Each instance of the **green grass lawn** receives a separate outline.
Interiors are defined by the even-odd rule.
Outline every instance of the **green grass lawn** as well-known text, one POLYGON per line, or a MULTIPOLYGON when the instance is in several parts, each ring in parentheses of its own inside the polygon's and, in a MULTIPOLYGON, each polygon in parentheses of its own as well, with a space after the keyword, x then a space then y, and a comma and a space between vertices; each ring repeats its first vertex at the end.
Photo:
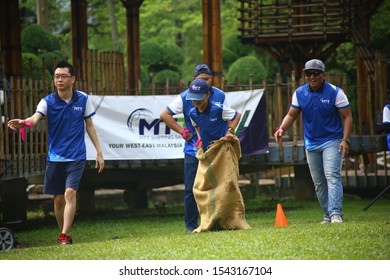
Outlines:
POLYGON ((381 198, 366 211, 361 211, 371 200, 345 194, 344 203, 344 224, 321 225, 322 215, 318 201, 298 201, 287 199, 277 201, 259 197, 245 200, 247 222, 252 226, 253 230, 222 231, 197 234, 184 234, 183 206, 167 206, 165 214, 158 213, 153 207, 137 213, 129 213, 125 208, 112 210, 109 204, 97 209, 97 213, 89 216, 77 215, 71 234, 75 243, 69 246, 59 245, 56 241, 59 232, 52 213, 45 219, 39 209, 29 213, 29 230, 16 231, 16 238, 23 247, 0 253, 0 259, 9 260, 390 260, 390 201, 386 198, 381 198), (281 203, 289 225, 285 227, 274 227, 276 203, 281 203))

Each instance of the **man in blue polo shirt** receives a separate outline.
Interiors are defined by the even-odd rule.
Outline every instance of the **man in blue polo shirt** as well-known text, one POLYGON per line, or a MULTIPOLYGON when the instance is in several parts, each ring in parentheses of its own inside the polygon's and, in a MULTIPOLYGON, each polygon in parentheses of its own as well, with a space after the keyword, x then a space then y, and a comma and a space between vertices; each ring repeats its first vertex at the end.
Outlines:
POLYGON ((275 141, 278 142, 282 140, 282 133, 290 128, 301 112, 304 126, 304 143, 306 151, 307 160, 312 178, 314 183, 316 194, 324 214, 322 224, 335 223, 343 223, 343 217, 342 207, 343 197, 343 190, 341 174, 342 159, 349 153, 350 135, 352 128, 352 116, 348 99, 343 90, 325 81, 325 65, 320 59, 313 59, 306 62, 305 67, 303 71, 308 83, 296 89, 293 95, 291 106, 287 114, 280 125, 276 130, 274 134, 275 141))
POLYGON ((3 83, 3 79, 0 75, 0 100, 2 116, 1 115, 2 120, 2 124, 6 122, 5 114, 6 116, 5 108, 4 104, 7 103, 7 107, 9 111, 10 105, 10 92, 11 92, 10 88, 10 84, 7 79, 6 81, 5 79, 5 83, 3 83))
POLYGON ((383 109, 383 118, 382 122, 384 131, 387 135, 387 143, 389 151, 390 149, 390 102, 389 97, 386 103, 386 104, 383 109))
POLYGON ((235 130, 241 118, 241 114, 235 110, 220 104, 216 104, 210 101, 210 93, 207 84, 201 79, 196 79, 190 84, 189 91, 186 99, 192 101, 194 105, 190 112, 191 121, 197 132, 199 140, 201 139, 199 146, 203 148, 198 151, 197 156, 200 162, 197 172, 194 186, 196 203, 197 202, 201 218, 201 225, 193 232, 202 232, 211 230, 230 229, 251 229, 245 218, 245 209, 242 196, 238 186, 239 166, 238 161, 241 156, 239 140, 235 135, 235 130))
POLYGON ((201 140, 200 142, 205 153, 214 140, 218 140, 223 137, 226 137, 228 141, 233 139, 235 133, 235 129, 240 121, 241 115, 240 113, 233 109, 220 104, 215 104, 209 100, 210 94, 208 86, 202 79, 196 79, 190 84, 189 91, 186 99, 192 101, 194 105, 190 112, 191 121, 197 132, 198 136, 201 140))
POLYGON ((96 167, 99 173, 104 169, 104 161, 102 152, 97 135, 96 130, 91 118, 95 113, 92 103, 87 94, 73 89, 73 85, 76 79, 76 72, 73 66, 65 61, 63 61, 56 65, 54 75, 54 80, 57 91, 43 98, 37 106, 36 113, 30 117, 23 120, 19 119, 13 119, 8 122, 8 126, 12 129, 20 129, 26 126, 33 126, 46 117, 48 124, 48 151, 44 184, 44 193, 50 194, 54 195, 54 210, 57 222, 60 229, 60 235, 57 241, 61 244, 72 244, 72 239, 69 234, 74 218, 76 210, 76 194, 81 177, 83 173, 86 162, 85 129, 88 134, 97 152, 96 161, 96 167))
MULTIPOLYGON (((198 159, 196 158, 197 148, 195 145, 198 140, 196 132, 190 121, 189 113, 194 104, 190 100, 185 100, 188 93, 188 88, 185 91, 181 93, 161 112, 160 117, 166 124, 170 128, 181 135, 185 141, 184 150, 184 184, 185 188, 184 193, 184 218, 187 233, 191 233, 194 229, 198 227, 198 223, 199 215, 197 205, 193 193, 193 186, 198 166, 198 159), (179 114, 183 114, 185 122, 185 127, 181 127, 176 121, 173 116, 179 114)), ((206 64, 200 64, 196 66, 193 76, 193 80, 197 78, 203 79, 208 84, 210 91, 210 100, 218 104, 228 105, 225 93, 216 87, 211 86, 212 82, 212 74, 209 68, 206 64)))

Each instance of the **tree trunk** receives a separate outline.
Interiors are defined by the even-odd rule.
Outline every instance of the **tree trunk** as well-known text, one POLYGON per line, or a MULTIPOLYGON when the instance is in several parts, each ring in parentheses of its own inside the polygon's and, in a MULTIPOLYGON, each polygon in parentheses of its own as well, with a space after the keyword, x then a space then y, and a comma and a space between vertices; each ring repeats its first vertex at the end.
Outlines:
POLYGON ((114 5, 112 0, 107 0, 107 4, 110 18, 111 28, 111 35, 113 42, 118 42, 115 44, 114 45, 117 50, 120 46, 119 41, 120 43, 120 38, 117 25, 117 21, 116 18, 114 5))
POLYGON ((37 0, 37 7, 36 11, 37 17, 37 23, 42 26, 43 26, 47 31, 49 26, 48 13, 48 0, 37 0))

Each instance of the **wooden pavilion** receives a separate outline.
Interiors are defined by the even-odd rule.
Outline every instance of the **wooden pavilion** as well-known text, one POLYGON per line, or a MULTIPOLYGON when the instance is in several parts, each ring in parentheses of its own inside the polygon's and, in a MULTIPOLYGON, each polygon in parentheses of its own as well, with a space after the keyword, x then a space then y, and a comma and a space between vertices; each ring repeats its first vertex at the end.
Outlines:
POLYGON ((370 44, 369 23, 371 17, 384 0, 277 0, 273 1, 261 0, 239 0, 240 4, 241 39, 243 43, 258 46, 278 61, 287 74, 295 73, 295 81, 299 82, 304 64, 308 59, 317 58, 325 61, 343 42, 351 42, 356 46, 357 72, 357 84, 364 86, 358 88, 357 96, 364 97, 359 99, 359 109, 361 121, 368 123, 374 129, 373 119, 376 112, 381 112, 386 100, 387 62, 383 54, 376 52, 370 44))
MULTIPOLYGON (((376 52, 370 44, 369 27, 370 19, 383 0, 276 0, 272 1, 264 0, 240 0, 240 38, 243 43, 258 46, 278 61, 287 75, 293 74, 296 87, 300 85, 305 62, 313 58, 321 59, 326 63, 327 58, 344 42, 351 42, 356 46, 357 76, 357 85, 354 95, 357 103, 354 115, 354 122, 358 124, 355 133, 361 138, 363 134, 368 134, 372 137, 378 132, 376 128, 387 96, 387 73, 388 63, 383 54, 376 52)), ((294 166, 296 178, 310 178, 307 167, 294 166)), ((274 110, 279 113, 276 117, 276 123, 281 123, 285 107, 280 106, 274 110)), ((299 133, 294 123, 294 144, 298 133, 303 139, 303 127, 299 127, 299 133)), ((370 154, 367 161, 376 162, 375 154, 370 154)), ((286 96, 278 96, 278 103, 282 104, 282 99, 287 100, 286 96)), ((368 145, 372 147, 378 145, 377 141, 373 141, 368 145)), ((303 183, 309 187, 308 181, 303 183)))

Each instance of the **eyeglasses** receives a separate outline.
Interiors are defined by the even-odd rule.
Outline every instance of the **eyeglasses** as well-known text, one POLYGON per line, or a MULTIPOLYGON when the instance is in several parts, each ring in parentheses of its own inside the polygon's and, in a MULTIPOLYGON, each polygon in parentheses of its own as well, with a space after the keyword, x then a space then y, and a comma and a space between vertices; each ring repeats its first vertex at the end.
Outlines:
POLYGON ((306 77, 309 77, 313 75, 315 77, 319 76, 319 75, 323 73, 320 71, 304 71, 306 77))
POLYGON ((55 75, 54 78, 56 80, 61 80, 59 79, 63 80, 73 77, 69 75, 61 74, 63 75, 55 75))

